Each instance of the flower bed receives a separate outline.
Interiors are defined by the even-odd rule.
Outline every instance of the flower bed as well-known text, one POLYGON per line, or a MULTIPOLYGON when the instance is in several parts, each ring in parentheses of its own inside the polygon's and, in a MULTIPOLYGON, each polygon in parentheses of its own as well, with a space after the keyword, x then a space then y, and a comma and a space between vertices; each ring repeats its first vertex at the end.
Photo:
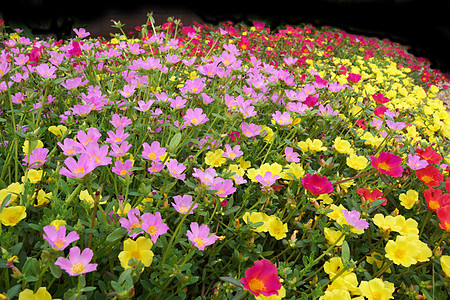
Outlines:
POLYGON ((149 23, 140 27, 139 39, 116 34, 110 40, 91 39, 85 29, 75 29, 76 37, 66 41, 32 41, 15 33, 8 35, 0 55, 0 136, 1 270, 0 291, 9 298, 30 299, 185 299, 318 299, 445 299, 449 291, 450 261, 448 242, 450 227, 450 200, 449 157, 450 118, 441 101, 435 98, 439 90, 448 88, 450 78, 430 68, 428 60, 410 55, 403 46, 384 40, 352 35, 337 29, 288 26, 273 33, 258 21, 251 27, 231 24, 184 26, 175 20, 155 29, 149 14, 149 23))

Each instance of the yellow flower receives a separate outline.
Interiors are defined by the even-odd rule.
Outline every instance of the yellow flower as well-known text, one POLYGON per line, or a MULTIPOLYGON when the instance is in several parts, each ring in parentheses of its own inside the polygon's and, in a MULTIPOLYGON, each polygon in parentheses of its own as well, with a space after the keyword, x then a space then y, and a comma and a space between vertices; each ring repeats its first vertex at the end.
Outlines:
POLYGON ((391 216, 390 215, 385 217, 380 212, 373 217, 373 223, 377 226, 383 231, 395 231, 397 232, 401 230, 401 226, 396 225, 396 221, 395 217, 391 216))
POLYGON ((327 204, 325 205, 331 204, 333 203, 333 199, 331 198, 329 194, 323 194, 319 195, 316 199, 317 200, 322 200, 323 204, 327 204))
POLYGON ((286 291, 284 287, 282 286, 278 291, 278 295, 265 296, 261 294, 254 299, 258 300, 278 300, 283 299, 286 295, 286 291))
POLYGON ((393 261, 395 264, 405 266, 403 267, 408 267, 418 262, 415 258, 418 254, 417 244, 408 236, 397 236, 396 241, 390 240, 388 241, 385 247, 386 257, 393 261))
POLYGON ((304 176, 305 172, 301 165, 302 164, 292 162, 291 164, 285 165, 286 171, 285 169, 283 173, 281 173, 280 177, 283 179, 289 180, 293 180, 300 179, 304 176), (288 173, 290 173, 295 177, 293 177, 288 173))
POLYGON ((414 190, 408 190, 405 195, 405 193, 400 194, 399 198, 400 202, 401 205, 407 209, 411 209, 418 201, 418 192, 417 192, 414 190))
POLYGON ((31 153, 34 149, 39 148, 43 148, 43 142, 39 140, 34 140, 30 142, 31 141, 26 140, 23 145, 22 149, 25 155, 26 154, 31 153))
POLYGON ((267 214, 259 212, 254 212, 250 213, 246 212, 242 217, 245 223, 248 224, 250 223, 254 224, 258 223, 263 222, 263 224, 254 229, 251 229, 257 232, 265 232, 269 231, 269 227, 268 223, 269 217, 267 214))
POLYGON ((52 192, 47 193, 46 194, 44 190, 40 189, 38 192, 37 197, 37 203, 34 204, 34 206, 39 207, 39 206, 43 206, 49 203, 50 203, 50 199, 52 196, 52 192))
POLYGON ((53 134, 59 138, 61 138, 67 130, 67 127, 63 125, 53 126, 55 125, 48 127, 48 131, 49 131, 53 134))
POLYGON ((269 127, 265 125, 261 125, 260 135, 264 136, 263 139, 264 141, 268 143, 272 143, 275 137, 273 130, 269 127))
POLYGON ((361 292, 362 296, 366 297, 369 300, 380 300, 395 299, 392 295, 395 290, 394 284, 388 281, 384 281, 380 278, 376 278, 369 281, 361 281, 359 288, 361 292))
POLYGON ((210 166, 213 167, 219 167, 223 165, 226 161, 226 158, 221 155, 225 152, 221 149, 218 149, 213 152, 214 151, 208 151, 205 156, 205 163, 210 166))
POLYGON ((326 290, 324 295, 319 298, 319 300, 351 300, 351 296, 349 292, 346 290, 335 289, 333 290, 326 290))
POLYGON ((286 233, 288 232, 288 228, 286 223, 284 223, 276 217, 270 217, 268 222, 269 232, 270 235, 278 240, 285 238, 287 236, 286 233))
MULTIPOLYGON (((339 257, 331 257, 330 260, 324 263, 324 272, 328 274, 330 279, 331 279, 336 275, 342 271, 344 267, 343 264, 342 259, 339 257)), ((343 272, 342 272, 340 276, 345 276, 349 274, 353 271, 353 268, 349 268, 349 269, 343 272)))
POLYGON ((335 138, 334 143, 334 151, 335 149, 338 153, 345 154, 352 154, 355 152, 352 148, 350 143, 348 141, 340 139, 342 138, 338 136, 338 137, 335 138))
POLYGON ((343 241, 345 240, 345 236, 342 236, 341 238, 342 232, 337 230, 336 230, 326 227, 324 229, 324 234, 328 244, 330 245, 334 244, 340 237, 340 240, 334 245, 337 246, 342 246, 343 241))
POLYGON ((381 137, 377 137, 373 135, 368 131, 361 136, 361 139, 365 140, 364 144, 367 145, 371 146, 375 148, 379 146, 383 141, 384 139, 381 137))
POLYGON ((27 173, 27 177, 23 176, 21 178, 22 182, 25 182, 27 178, 31 183, 35 184, 41 181, 43 174, 43 170, 30 169, 27 173))
POLYGON ((309 138, 305 141, 301 141, 297 143, 297 145, 302 151, 307 152, 313 152, 325 151, 328 149, 327 148, 323 146, 323 142, 321 140, 317 139, 312 140, 309 138))
POLYGON ((236 161, 239 163, 239 167, 243 169, 243 170, 247 170, 251 166, 251 162, 249 161, 245 161, 242 157, 238 157, 240 158, 236 161))
POLYGON ((46 289, 46 287, 40 287, 35 294, 31 289, 26 289, 19 294, 19 300, 52 300, 52 296, 51 295, 46 289))
POLYGON ((135 241, 131 239, 124 240, 124 250, 119 253, 118 257, 123 268, 127 269, 131 267, 127 264, 131 258, 135 258, 143 263, 146 267, 150 266, 153 260, 154 253, 151 250, 153 244, 150 238, 141 236, 135 241))
POLYGON ((65 220, 54 220, 49 224, 52 225, 55 227, 56 230, 60 229, 59 228, 59 226, 65 226, 67 224, 65 220))
POLYGON ((350 167, 355 170, 362 170, 366 168, 369 162, 368 162, 367 158, 363 156, 359 156, 355 154, 350 154, 350 155, 346 160, 346 164, 350 167))
POLYGON ((334 205, 336 204, 331 204, 330 208, 330 212, 327 213, 327 216, 332 219, 336 221, 336 220, 342 216, 343 217, 342 209, 347 209, 341 204, 338 206, 334 205))
POLYGON ((12 183, 5 189, 0 190, 0 203, 2 203, 5 198, 9 195, 11 195, 9 201, 10 199, 11 203, 14 203, 22 192, 23 190, 23 184, 16 182, 14 183, 12 183))
MULTIPOLYGON (((84 201, 90 204, 90 208, 93 208, 95 203, 94 198, 90 195, 88 190, 82 190, 79 195, 79 199, 84 201)), ((99 202, 99 204, 104 204, 106 203, 106 199, 105 201, 99 202)), ((101 198, 101 194, 99 197, 101 198)))
POLYGON ((445 276, 450 278, 450 256, 446 255, 442 255, 440 259, 441 266, 444 272, 445 276))
POLYGON ((13 206, 9 207, 4 207, 0 213, 0 221, 3 225, 8 226, 14 226, 23 219, 27 217, 26 211, 26 207, 24 206, 13 206))
POLYGON ((352 294, 359 293, 358 286, 358 280, 356 274, 352 272, 349 273, 344 275, 345 274, 343 274, 338 277, 328 286, 327 290, 331 291, 336 290, 342 290, 350 292, 352 294))

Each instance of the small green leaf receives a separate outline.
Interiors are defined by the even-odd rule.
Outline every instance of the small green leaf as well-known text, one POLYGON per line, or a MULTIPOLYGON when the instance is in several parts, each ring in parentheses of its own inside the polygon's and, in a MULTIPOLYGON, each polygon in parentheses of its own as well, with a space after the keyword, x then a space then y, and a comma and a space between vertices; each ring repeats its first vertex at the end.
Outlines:
POLYGON ((240 209, 240 206, 234 206, 224 211, 224 215, 227 215, 232 214, 236 212, 240 209))
POLYGON ((224 281, 240 287, 242 287, 243 286, 241 282, 237 279, 230 277, 220 277, 220 279, 224 281))
POLYGON ((176 149, 179 144, 181 140, 182 134, 179 132, 175 134, 172 138, 169 143, 169 145, 168 147, 173 150, 176 149))
POLYGON ((350 251, 347 241, 344 241, 342 244, 342 259, 345 261, 349 261, 350 259, 350 251))
POLYGON ((113 243, 122 238, 127 234, 128 230, 122 227, 115 229, 111 234, 109 234, 106 238, 106 242, 111 243, 113 243))

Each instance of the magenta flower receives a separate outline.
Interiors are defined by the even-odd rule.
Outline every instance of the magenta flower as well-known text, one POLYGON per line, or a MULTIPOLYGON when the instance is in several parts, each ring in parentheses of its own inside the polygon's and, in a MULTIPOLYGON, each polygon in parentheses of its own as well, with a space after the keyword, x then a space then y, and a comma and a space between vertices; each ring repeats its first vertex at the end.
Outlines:
POLYGON ((290 162, 299 163, 300 161, 299 157, 298 159, 299 154, 297 152, 293 151, 293 148, 291 147, 286 147, 284 153, 285 151, 286 160, 290 162))
POLYGON ((256 136, 260 134, 261 127, 255 124, 249 123, 251 124, 245 123, 247 122, 242 122, 241 125, 241 129, 243 134, 247 137, 252 137, 256 136))
POLYGON ((157 141, 153 141, 151 145, 148 145, 148 143, 143 143, 143 147, 144 149, 142 153, 141 154, 142 158, 149 159, 155 162, 161 161, 160 157, 166 154, 166 149, 162 147, 160 147, 160 143, 157 141))
POLYGON ((112 119, 110 122, 115 128, 123 128, 133 123, 132 122, 128 117, 119 115, 120 114, 113 114, 112 119))
POLYGON ((59 142, 57 142, 57 144, 61 149, 62 150, 64 155, 69 156, 73 156, 80 153, 83 149, 83 145, 79 143, 72 139, 66 138, 63 141, 63 143, 59 142))
POLYGON ((273 175, 270 171, 266 171, 268 172, 265 172, 264 177, 263 176, 259 174, 254 177, 255 181, 256 180, 260 183, 265 187, 269 187, 273 185, 279 177, 279 175, 273 175))
POLYGON ((94 127, 90 127, 87 131, 87 133, 81 130, 77 132, 76 139, 84 146, 85 146, 89 143, 94 142, 92 143, 97 143, 98 139, 102 136, 101 135, 98 129, 94 127))
POLYGON ((353 228, 358 229, 364 229, 368 228, 369 224, 366 220, 362 219, 360 219, 360 214, 357 210, 353 210, 349 212, 347 209, 343 209, 342 212, 344 216, 345 219, 349 225, 353 226, 353 228))
POLYGON ((174 202, 172 202, 172 206, 174 207, 176 211, 182 214, 193 214, 193 210, 199 206, 196 202, 193 206, 193 203, 192 196, 190 195, 176 195, 178 196, 173 196, 174 202))
POLYGON ((127 176, 125 175, 127 174, 131 175, 132 173, 132 171, 128 170, 133 166, 133 162, 131 160, 127 160, 123 163, 122 161, 118 160, 114 162, 114 167, 112 167, 112 172, 123 177, 127 176))
POLYGON ((110 156, 117 157, 121 157, 125 155, 131 147, 131 143, 130 145, 127 141, 125 141, 120 144, 119 145, 114 143, 111 144, 111 150, 109 153, 110 156))
POLYGON ((86 147, 85 148, 85 153, 89 155, 90 159, 95 161, 95 165, 98 166, 104 165, 108 165, 112 163, 112 159, 108 156, 109 145, 104 145, 100 147, 99 144, 95 143, 88 143, 86 147))
POLYGON ((308 173, 305 177, 302 178, 302 183, 305 188, 311 193, 314 195, 318 195, 325 194, 333 192, 333 187, 331 183, 327 178, 326 176, 321 177, 320 175, 316 174, 312 175, 308 173))
POLYGON ((422 159, 419 155, 414 155, 408 154, 408 163, 405 163, 413 170, 419 170, 424 168, 429 164, 426 160, 422 159))
POLYGON ((165 234, 168 230, 168 226, 162 221, 161 214, 157 211, 154 215, 150 213, 145 213, 146 216, 143 220, 141 227, 151 236, 151 240, 155 243, 157 239, 160 235, 165 234))
POLYGON ((72 247, 69 252, 69 258, 59 257, 54 264, 60 266, 64 270, 71 276, 75 276, 94 271, 97 269, 97 264, 89 264, 93 256, 93 252, 91 249, 87 248, 81 252, 80 247, 72 247))
POLYGON ((221 155, 232 160, 234 160, 234 159, 242 156, 243 154, 244 153, 240 150, 240 146, 239 145, 235 145, 232 149, 231 146, 228 144, 226 144, 225 147, 226 151, 221 155))
POLYGON ((37 74, 46 79, 51 78, 56 78, 56 75, 54 74, 57 69, 56 67, 52 65, 50 66, 47 64, 39 64, 41 65, 37 66, 35 70, 37 74))
POLYGON ((190 230, 188 230, 186 235, 195 247, 202 251, 206 248, 204 247, 214 244, 217 239, 217 235, 213 234, 210 235, 210 230, 206 224, 204 224, 200 226, 196 222, 192 222, 190 225, 190 230))
POLYGON ((186 166, 182 163, 177 163, 179 162, 175 159, 169 159, 169 160, 166 164, 171 176, 173 177, 181 180, 184 181, 186 177, 186 175, 181 173, 186 169, 186 166))
POLYGON ((35 148, 31 153, 29 159, 27 153, 22 161, 26 162, 22 165, 27 165, 29 169, 37 168, 43 165, 46 161, 49 150, 45 148, 35 148))
POLYGON ((79 239, 79 236, 76 231, 73 231, 66 235, 66 230, 65 226, 60 226, 57 230, 54 225, 47 225, 49 226, 44 226, 43 229, 44 233, 43 238, 49 242, 50 246, 57 250, 63 250, 71 243, 79 239))
POLYGON ((205 123, 209 120, 206 114, 203 114, 203 110, 201 108, 197 108, 193 109, 189 108, 190 109, 187 109, 186 113, 183 117, 185 121, 185 125, 192 125, 196 126, 205 123))
POLYGON ((79 158, 77 162, 73 157, 69 157, 65 159, 64 163, 69 169, 62 167, 59 172, 59 174, 72 178, 81 178, 93 171, 96 167, 96 160, 91 160, 89 155, 85 153, 82 153, 79 158))

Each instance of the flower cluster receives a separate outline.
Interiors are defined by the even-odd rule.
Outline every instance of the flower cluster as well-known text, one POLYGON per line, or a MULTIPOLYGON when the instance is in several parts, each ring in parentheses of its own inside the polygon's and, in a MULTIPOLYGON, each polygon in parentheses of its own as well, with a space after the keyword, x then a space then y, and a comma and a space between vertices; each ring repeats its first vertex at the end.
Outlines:
MULTIPOLYGON (((445 299, 450 287, 449 233, 450 229, 450 116, 436 95, 449 87, 450 77, 430 68, 429 60, 411 55, 404 46, 389 41, 350 34, 336 28, 286 25, 275 32, 259 21, 250 26, 225 22, 214 26, 204 25, 185 26, 176 19, 156 27, 151 13, 146 24, 136 28, 135 37, 117 33, 110 38, 92 38, 84 28, 74 29, 74 37, 66 40, 32 40, 8 28, 0 52, 0 220, 2 232, 0 237, 2 274, 0 298, 38 299, 134 299, 135 295, 154 298, 261 299, 445 299)), ((121 29, 122 23, 114 21, 114 27, 121 29)))

